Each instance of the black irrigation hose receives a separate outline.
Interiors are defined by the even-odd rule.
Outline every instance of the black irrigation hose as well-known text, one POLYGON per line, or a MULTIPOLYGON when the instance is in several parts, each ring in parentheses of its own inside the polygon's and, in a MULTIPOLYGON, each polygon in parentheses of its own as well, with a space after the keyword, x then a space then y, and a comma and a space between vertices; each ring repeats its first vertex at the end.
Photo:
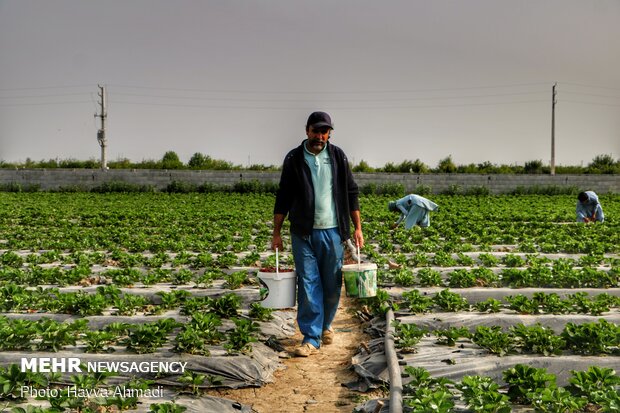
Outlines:
POLYGON ((384 347, 389 376, 390 388, 389 411, 391 413, 402 413, 402 379, 394 342, 394 338, 395 328, 393 324, 394 318, 393 310, 390 308, 386 313, 386 329, 384 347))

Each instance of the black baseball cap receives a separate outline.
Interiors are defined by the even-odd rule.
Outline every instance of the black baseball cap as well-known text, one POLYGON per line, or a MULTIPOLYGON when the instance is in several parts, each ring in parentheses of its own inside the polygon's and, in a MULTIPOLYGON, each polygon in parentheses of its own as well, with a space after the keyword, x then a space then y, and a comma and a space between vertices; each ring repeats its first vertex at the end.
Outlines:
POLYGON ((328 127, 334 130, 333 125, 331 118, 327 113, 319 111, 311 113, 309 117, 307 122, 306 127, 312 126, 314 130, 315 129, 323 127, 328 127))

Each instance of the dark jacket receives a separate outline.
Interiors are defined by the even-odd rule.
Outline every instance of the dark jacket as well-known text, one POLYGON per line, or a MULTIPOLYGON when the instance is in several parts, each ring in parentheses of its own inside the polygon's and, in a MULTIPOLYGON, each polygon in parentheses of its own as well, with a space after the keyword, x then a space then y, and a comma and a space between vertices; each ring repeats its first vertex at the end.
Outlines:
MULTIPOLYGON (((312 233, 314 218, 314 191, 310 169, 304 159, 304 140, 301 145, 289 152, 284 159, 279 187, 277 192, 274 213, 287 215, 291 224, 291 232, 299 236, 306 236, 312 233)), ((328 143, 327 148, 331 160, 333 184, 333 193, 339 229, 342 241, 350 239, 350 212, 359 210, 358 187, 354 180, 346 155, 339 147, 328 143)))

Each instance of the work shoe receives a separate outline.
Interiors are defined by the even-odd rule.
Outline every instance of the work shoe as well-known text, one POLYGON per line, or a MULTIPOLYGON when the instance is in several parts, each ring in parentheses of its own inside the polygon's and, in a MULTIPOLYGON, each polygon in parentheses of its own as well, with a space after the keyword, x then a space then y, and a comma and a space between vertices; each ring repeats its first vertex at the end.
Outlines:
POLYGON ((312 344, 308 343, 303 343, 297 348, 295 350, 294 355, 298 357, 307 357, 313 354, 319 353, 319 349, 313 346, 312 344))
POLYGON ((326 345, 329 345, 333 343, 334 337, 334 332, 332 328, 330 328, 328 329, 323 331, 322 336, 322 343, 326 345))

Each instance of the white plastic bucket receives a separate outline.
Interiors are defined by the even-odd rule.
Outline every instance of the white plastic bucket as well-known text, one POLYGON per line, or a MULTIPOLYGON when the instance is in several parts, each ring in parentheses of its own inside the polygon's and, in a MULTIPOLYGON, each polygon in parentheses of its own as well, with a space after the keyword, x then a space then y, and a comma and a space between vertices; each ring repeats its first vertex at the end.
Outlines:
POLYGON ((363 298, 372 297, 376 296, 377 286, 377 265, 373 263, 363 263, 361 264, 347 264, 342 267, 343 276, 345 284, 345 289, 347 296, 363 298))
POLYGON ((259 279, 268 289, 268 296, 260 303, 263 307, 276 309, 294 307, 296 303, 296 271, 274 272, 263 272, 259 271, 257 275, 259 279))

